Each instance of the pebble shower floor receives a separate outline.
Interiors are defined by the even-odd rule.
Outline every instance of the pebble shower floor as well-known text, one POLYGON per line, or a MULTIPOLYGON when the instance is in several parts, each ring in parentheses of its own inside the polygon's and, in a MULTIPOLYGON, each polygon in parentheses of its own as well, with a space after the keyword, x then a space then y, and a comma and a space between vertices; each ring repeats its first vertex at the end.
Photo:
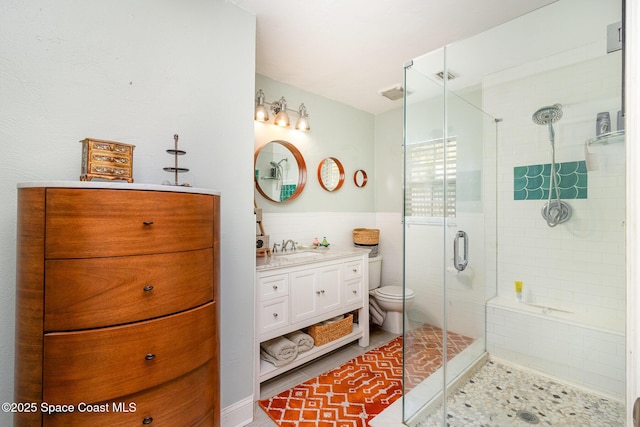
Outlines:
MULTIPOLYGON (((493 427, 512 426, 537 426, 582 427, 620 427, 625 425, 625 416, 624 405, 545 378, 492 361, 488 362, 450 396, 447 402, 447 426, 453 427, 466 426, 489 426, 493 427)), ((442 405, 433 414, 417 423, 417 427, 441 427, 442 405)))

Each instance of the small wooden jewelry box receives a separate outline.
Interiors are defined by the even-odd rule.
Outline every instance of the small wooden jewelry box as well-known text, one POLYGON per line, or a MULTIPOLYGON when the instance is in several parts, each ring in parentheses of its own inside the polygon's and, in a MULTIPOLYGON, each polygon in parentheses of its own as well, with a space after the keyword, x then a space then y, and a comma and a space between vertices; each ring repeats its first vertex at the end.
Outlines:
POLYGON ((80 181, 89 181, 95 178, 101 178, 109 180, 125 180, 131 184, 133 181, 133 152, 135 145, 126 144, 118 142, 86 138, 80 141, 83 145, 82 154, 82 161, 80 181))

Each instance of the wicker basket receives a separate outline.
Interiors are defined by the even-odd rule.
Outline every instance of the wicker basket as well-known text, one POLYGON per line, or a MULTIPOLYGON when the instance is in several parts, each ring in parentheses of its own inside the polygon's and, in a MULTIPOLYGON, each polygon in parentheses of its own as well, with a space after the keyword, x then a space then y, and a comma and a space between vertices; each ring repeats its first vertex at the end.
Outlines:
POLYGON ((344 319, 325 325, 318 324, 310 326, 308 329, 308 333, 314 340, 314 346, 320 346, 352 333, 353 314, 348 314, 344 319))
POLYGON ((376 245, 379 243, 379 239, 380 229, 355 228, 353 231, 353 240, 355 244, 364 245, 376 245))

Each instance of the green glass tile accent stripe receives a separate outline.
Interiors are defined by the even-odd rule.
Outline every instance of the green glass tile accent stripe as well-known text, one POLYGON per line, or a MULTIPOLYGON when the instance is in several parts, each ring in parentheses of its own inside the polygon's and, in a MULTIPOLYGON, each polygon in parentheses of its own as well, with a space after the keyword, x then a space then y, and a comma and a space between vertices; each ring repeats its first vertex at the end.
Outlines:
MULTIPOLYGON (((514 167, 514 200, 544 200, 549 198, 551 164, 520 166, 514 167)), ((556 175, 561 199, 587 199, 588 176, 586 165, 586 161, 577 161, 556 164, 556 175)), ((551 197, 557 198, 555 188, 552 188, 551 197)))
POLYGON ((297 184, 286 184, 281 186, 280 197, 280 201, 283 201, 288 199, 295 191, 296 190, 297 184))

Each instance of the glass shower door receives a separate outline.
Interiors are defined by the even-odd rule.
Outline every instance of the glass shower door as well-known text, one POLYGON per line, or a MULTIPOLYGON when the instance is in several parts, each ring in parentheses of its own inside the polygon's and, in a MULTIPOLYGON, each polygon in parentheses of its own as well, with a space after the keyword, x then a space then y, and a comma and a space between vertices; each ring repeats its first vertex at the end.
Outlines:
POLYGON ((446 71, 446 48, 414 60, 405 67, 405 86, 410 94, 405 97, 405 146, 404 283, 407 300, 404 334, 404 382, 403 419, 408 425, 431 414, 436 418, 445 416, 444 391, 485 355, 485 303, 495 292, 495 237, 495 172, 496 120, 477 107, 481 102, 481 94, 470 90, 458 95, 448 88, 450 77, 446 71))
MULTIPOLYGON (((453 390, 473 372, 482 366, 486 355, 486 302, 496 295, 497 220, 496 167, 496 149, 499 121, 482 110, 482 88, 468 88, 461 92, 454 91, 456 86, 447 80, 444 85, 449 89, 445 92, 447 133, 451 152, 448 160, 451 171, 448 194, 451 205, 445 222, 444 311, 444 323, 445 337, 443 344, 445 356, 443 390, 453 390)), ((445 50, 448 68, 459 69, 455 64, 455 51, 449 47, 445 50)), ((446 399, 441 413, 446 421, 446 399)))

